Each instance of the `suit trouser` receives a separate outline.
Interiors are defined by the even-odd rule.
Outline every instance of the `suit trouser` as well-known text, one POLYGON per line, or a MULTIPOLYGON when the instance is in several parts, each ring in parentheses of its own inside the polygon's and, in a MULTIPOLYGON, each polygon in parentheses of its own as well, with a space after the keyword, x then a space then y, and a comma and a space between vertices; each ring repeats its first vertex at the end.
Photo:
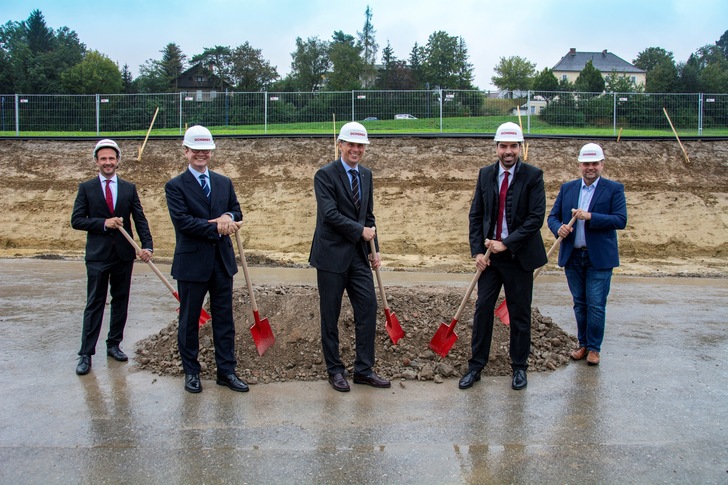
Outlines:
POLYGON ((469 362, 469 369, 479 371, 484 368, 488 361, 492 338, 494 319, 494 308, 502 286, 504 288, 510 320, 510 340, 509 353, 513 369, 527 369, 530 350, 531 328, 531 310, 533 283, 533 271, 524 270, 509 251, 491 255, 491 263, 481 275, 478 282, 478 295, 475 307, 472 335, 472 356, 469 362))
POLYGON ((107 293, 111 295, 109 331, 106 342, 107 348, 119 345, 122 340, 128 312, 128 305, 134 260, 122 260, 113 252, 111 257, 104 261, 86 261, 87 277, 87 302, 84 312, 81 342, 80 355, 94 355, 97 342, 101 329, 106 301, 107 293))
POLYGON ((235 328, 232 303, 233 277, 229 275, 223 263, 217 250, 211 278, 207 281, 202 282, 178 280, 178 288, 180 300, 180 308, 178 334, 178 346, 185 374, 199 374, 201 367, 198 360, 199 350, 199 319, 205 296, 209 292, 210 296, 211 320, 217 370, 218 375, 226 375, 235 372, 236 365, 235 348, 235 328))
POLYGON ((377 303, 371 268, 366 255, 358 249, 346 273, 335 273, 317 270, 317 276, 320 299, 321 328, 323 352, 329 374, 343 373, 346 369, 340 358, 339 347, 339 331, 338 326, 344 290, 346 290, 353 309, 355 324, 355 340, 356 352, 354 364, 354 373, 365 375, 371 373, 375 358, 375 344, 377 303))

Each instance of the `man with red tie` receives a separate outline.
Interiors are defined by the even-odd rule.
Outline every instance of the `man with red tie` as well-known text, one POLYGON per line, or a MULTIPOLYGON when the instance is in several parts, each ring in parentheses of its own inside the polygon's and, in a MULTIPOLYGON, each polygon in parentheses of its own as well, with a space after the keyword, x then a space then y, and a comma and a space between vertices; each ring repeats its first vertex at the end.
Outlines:
POLYGON ((482 370, 488 362, 493 330, 495 304, 502 286, 505 291, 510 319, 510 355, 513 372, 512 389, 519 390, 527 386, 526 373, 530 351, 530 336, 533 271, 548 262, 540 231, 544 221, 546 202, 542 170, 519 159, 523 138, 522 130, 515 123, 507 122, 498 127, 495 138, 497 162, 480 169, 469 216, 469 236, 471 251, 477 269, 482 272, 478 282, 478 291, 472 331, 472 355, 468 364, 468 371, 459 382, 459 389, 467 389, 480 379, 482 370), (485 258, 486 248, 491 250, 490 259, 485 258))
POLYGON ((129 359, 120 348, 126 322, 135 250, 118 230, 121 226, 133 235, 131 221, 132 217, 143 249, 139 257, 146 262, 152 258, 152 238, 135 185, 120 178, 115 174, 121 159, 120 147, 112 140, 106 139, 97 142, 92 155, 99 172, 98 176, 80 184, 71 217, 71 224, 74 229, 88 231, 85 257, 87 273, 87 304, 84 312, 79 361, 76 368, 77 375, 85 375, 90 371, 92 359, 101 328, 107 293, 110 289, 111 300, 110 323, 106 344, 108 356, 123 362, 129 359))

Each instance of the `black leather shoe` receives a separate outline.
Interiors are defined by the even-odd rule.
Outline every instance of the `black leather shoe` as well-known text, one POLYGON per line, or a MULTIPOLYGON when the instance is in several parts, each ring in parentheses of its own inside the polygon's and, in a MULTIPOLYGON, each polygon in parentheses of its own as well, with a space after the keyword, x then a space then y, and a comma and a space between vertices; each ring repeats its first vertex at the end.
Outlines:
POLYGON ((119 346, 114 346, 107 349, 107 356, 109 356, 118 361, 123 362, 128 361, 128 357, 127 356, 124 352, 120 350, 119 346))
POLYGON ((343 374, 344 373, 335 373, 337 374, 330 375, 328 380, 334 390, 341 392, 348 392, 350 389, 350 387, 343 374))
POLYGON ((520 390, 526 388, 527 384, 526 370, 522 369, 518 369, 513 371, 512 389, 516 390, 520 390))
POLYGON ((387 388, 391 387, 390 381, 382 378, 377 375, 372 371, 369 375, 363 375, 354 373, 353 382, 356 384, 362 384, 367 385, 378 388, 387 388))
POLYGON ((475 382, 481 381, 481 371, 470 370, 460 379, 459 384, 459 389, 467 389, 473 386, 475 382))
POLYGON ((84 375, 88 374, 91 369, 92 359, 90 355, 81 355, 75 371, 77 375, 84 375))
POLYGON ((191 393, 200 393, 202 390, 200 379, 198 374, 185 374, 185 382, 184 389, 191 393))
POLYGON ((249 386, 245 382, 238 378, 238 377, 235 373, 231 373, 223 376, 218 374, 216 382, 219 385, 226 386, 232 390, 238 392, 249 392, 249 386))

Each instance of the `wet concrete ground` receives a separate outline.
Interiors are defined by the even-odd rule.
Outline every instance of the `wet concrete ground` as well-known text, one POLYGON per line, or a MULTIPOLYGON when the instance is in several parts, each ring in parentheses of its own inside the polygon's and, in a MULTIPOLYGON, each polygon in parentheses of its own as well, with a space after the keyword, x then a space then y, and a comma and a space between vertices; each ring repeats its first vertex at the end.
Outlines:
MULTIPOLYGON (((129 321, 123 346, 133 359, 127 364, 107 360, 101 338, 90 375, 79 377, 74 373, 85 294, 85 273, 82 261, 0 260, 0 391, 0 483, 137 483, 475 483, 728 483, 728 279, 614 278, 601 366, 591 368, 581 361, 551 373, 530 373, 526 391, 511 391, 508 377, 486 377, 469 391, 457 390, 457 381, 395 383, 390 391, 354 386, 348 395, 334 392, 325 381, 310 383, 295 382, 252 386, 248 394, 239 394, 203 379, 204 392, 195 396, 184 391, 182 377, 160 377, 134 369, 133 343, 165 326, 175 315, 176 302, 145 264, 135 266, 129 321)), ((544 275, 536 281, 535 305, 567 330, 575 332, 568 291, 564 277, 544 275)), ((386 284, 445 284, 466 288, 471 276, 385 272, 386 284)), ((311 271, 250 268, 254 282, 316 282, 311 271)))

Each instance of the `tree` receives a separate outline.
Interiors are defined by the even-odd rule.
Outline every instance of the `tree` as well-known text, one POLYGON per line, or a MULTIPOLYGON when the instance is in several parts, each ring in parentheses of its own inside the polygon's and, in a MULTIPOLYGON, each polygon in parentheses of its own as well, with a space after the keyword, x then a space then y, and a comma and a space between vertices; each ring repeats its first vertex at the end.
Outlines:
POLYGON ((700 71, 699 64, 694 54, 691 54, 686 62, 678 64, 677 68, 678 72, 678 92, 687 93, 695 93, 699 92, 699 83, 700 71))
POLYGON ((423 66, 424 60, 424 48, 415 43, 410 53, 409 60, 409 64, 413 80, 414 80, 416 88, 424 87, 423 77, 424 78, 423 66))
POLYGON ((121 74, 122 82, 121 92, 125 94, 130 94, 134 92, 133 83, 133 77, 131 73, 127 64, 124 64, 121 74))
POLYGON ((376 31, 373 27, 371 21, 373 14, 371 8, 367 5, 365 13, 365 23, 362 32, 357 32, 358 38, 358 44, 362 49, 362 54, 364 65, 363 76, 365 87, 367 87, 370 79, 376 76, 376 70, 375 66, 378 48, 374 35, 376 31))
POLYGON ((679 84, 679 75, 677 67, 671 59, 665 59, 654 65, 648 73, 645 85, 645 91, 652 93, 669 93, 676 92, 679 84))
POLYGON ((605 87, 605 82, 601 72, 594 67, 592 62, 590 59, 584 67, 575 81, 574 86, 577 91, 593 93, 600 93, 604 91, 605 87))
POLYGON ((316 37, 309 37, 305 42, 298 36, 296 39, 296 51, 291 54, 293 60, 291 66, 291 76, 297 89, 301 91, 315 91, 319 89, 323 81, 325 75, 330 68, 331 62, 328 53, 329 49, 328 42, 323 41, 316 37))
POLYGON ((650 47, 637 54, 637 58, 632 61, 634 66, 644 70, 648 73, 648 79, 649 77, 649 72, 658 65, 667 60, 674 63, 673 53, 659 47, 650 47))
POLYGON ((192 57, 191 62, 193 64, 199 63, 210 68, 211 73, 211 77, 215 80, 215 84, 219 91, 224 91, 226 85, 232 84, 231 75, 232 66, 231 59, 232 53, 230 47, 217 45, 212 48, 204 48, 202 53, 192 57))
POLYGON ((144 64, 139 66, 139 76, 132 82, 132 88, 134 92, 143 93, 160 93, 167 92, 168 86, 168 79, 158 60, 148 59, 144 64))
POLYGON ((716 40, 716 45, 726 59, 728 59, 728 30, 723 33, 723 34, 717 42, 716 40))
POLYGON ((498 63, 494 69, 497 75, 491 78, 492 83, 501 90, 511 91, 518 90, 528 90, 531 85, 531 79, 535 73, 535 64, 530 62, 526 59, 518 56, 507 57, 501 57, 498 63))
POLYGON ((545 68, 532 79, 532 89, 539 92, 539 94, 548 100, 554 96, 554 92, 559 90, 559 82, 552 70, 548 68, 545 68))
POLYGON ((260 49, 255 49, 247 42, 235 48, 232 52, 231 58, 232 68, 231 72, 233 81, 237 90, 246 91, 262 91, 267 89, 280 77, 275 67, 271 66, 270 62, 264 59, 260 49))
POLYGON ((363 47, 355 45, 353 36, 345 34, 341 31, 337 31, 333 33, 333 38, 329 45, 329 51, 328 56, 333 67, 332 72, 328 74, 327 81, 327 88, 336 91, 361 89, 361 80, 365 65, 361 56, 363 47))
POLYGON ((464 41, 460 38, 450 35, 443 31, 435 31, 429 38, 422 52, 422 69, 423 79, 433 88, 467 89, 472 88, 472 65, 467 62, 468 58, 467 51, 464 41))
POLYGON ((177 81, 179 76, 184 70, 187 56, 182 51, 180 47, 175 43, 169 43, 160 51, 162 54, 162 58, 160 61, 160 66, 164 74, 168 81, 168 89, 173 92, 177 91, 178 86, 177 81))
POLYGON ((377 89, 388 90, 413 90, 416 86, 411 71, 404 61, 397 59, 389 42, 382 52, 382 61, 383 67, 379 72, 375 85, 377 89))
POLYGON ((92 50, 86 53, 83 61, 64 72, 61 77, 65 92, 76 94, 94 94, 98 93, 111 94, 116 94, 121 92, 122 86, 122 76, 116 64, 106 56, 95 50, 92 50))

